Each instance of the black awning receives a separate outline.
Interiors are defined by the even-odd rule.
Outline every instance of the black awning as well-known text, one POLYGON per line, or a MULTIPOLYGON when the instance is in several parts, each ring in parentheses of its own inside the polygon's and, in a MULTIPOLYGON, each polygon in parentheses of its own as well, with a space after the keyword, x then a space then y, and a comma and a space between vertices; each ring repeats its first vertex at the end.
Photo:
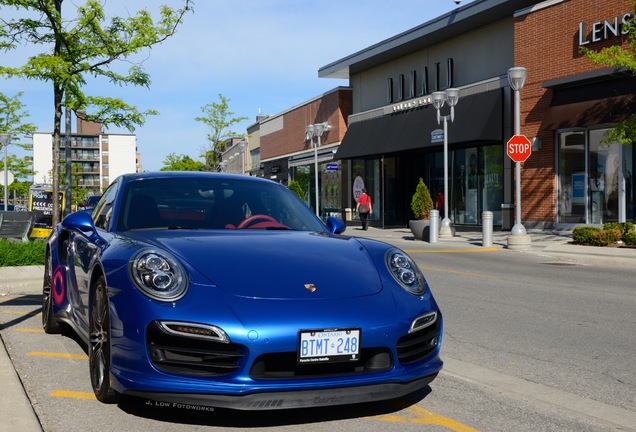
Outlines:
POLYGON ((596 125, 616 123, 624 120, 632 114, 636 113, 636 95, 625 95, 554 106, 548 108, 543 118, 541 126, 541 130, 553 130, 577 127, 583 127, 596 125))
MULTIPOLYGON (((437 123, 436 110, 429 104, 428 106, 350 124, 335 156, 336 159, 348 159, 395 153, 439 145, 431 142, 431 131, 444 128, 437 123)), ((455 121, 448 124, 448 145, 464 142, 485 141, 502 141, 503 108, 502 99, 502 90, 498 90, 467 96, 460 99, 455 109, 455 121)), ((449 114, 449 108, 445 106, 442 110, 442 114, 449 114)))

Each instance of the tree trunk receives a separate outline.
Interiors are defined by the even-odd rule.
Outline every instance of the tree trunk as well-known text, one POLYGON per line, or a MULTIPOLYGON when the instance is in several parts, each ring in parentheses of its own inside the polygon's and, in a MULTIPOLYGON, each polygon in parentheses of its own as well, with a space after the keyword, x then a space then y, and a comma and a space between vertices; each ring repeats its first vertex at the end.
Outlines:
POLYGON ((63 93, 61 86, 55 85, 54 90, 54 125, 53 136, 52 183, 52 226, 54 227, 61 221, 59 196, 60 162, 60 147, 61 131, 62 101, 63 93))

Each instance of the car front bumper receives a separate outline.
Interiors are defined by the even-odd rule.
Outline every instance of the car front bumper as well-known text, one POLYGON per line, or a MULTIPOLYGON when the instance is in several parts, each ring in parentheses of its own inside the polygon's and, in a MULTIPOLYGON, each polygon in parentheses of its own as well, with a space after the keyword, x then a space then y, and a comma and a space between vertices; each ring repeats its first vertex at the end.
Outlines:
POLYGON ((436 372, 430 375, 405 383, 386 383, 361 386, 320 389, 310 389, 287 391, 280 391, 235 395, 148 392, 135 390, 129 390, 124 393, 125 395, 178 405, 185 405, 206 406, 218 408, 228 408, 238 410, 272 410, 306 408, 362 403, 400 398, 422 389, 435 379, 438 373, 436 372))

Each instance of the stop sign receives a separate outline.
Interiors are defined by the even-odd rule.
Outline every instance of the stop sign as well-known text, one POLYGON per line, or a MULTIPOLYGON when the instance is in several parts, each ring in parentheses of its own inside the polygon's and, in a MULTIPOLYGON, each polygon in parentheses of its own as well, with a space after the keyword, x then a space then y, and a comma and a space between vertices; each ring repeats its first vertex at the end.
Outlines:
POLYGON ((524 135, 514 135, 507 143, 507 153, 510 158, 515 162, 525 162, 531 154, 531 143, 529 139, 524 135))

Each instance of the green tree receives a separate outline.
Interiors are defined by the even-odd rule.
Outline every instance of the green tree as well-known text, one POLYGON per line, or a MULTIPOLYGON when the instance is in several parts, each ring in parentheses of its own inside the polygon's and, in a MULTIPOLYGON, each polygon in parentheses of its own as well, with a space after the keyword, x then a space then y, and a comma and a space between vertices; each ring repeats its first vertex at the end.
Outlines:
MULTIPOLYGON (((27 157, 19 157, 15 155, 8 155, 8 169, 14 176, 14 182, 9 185, 8 192, 10 196, 14 195, 21 197, 28 197, 29 189, 32 183, 33 172, 31 164, 27 157)), ((3 170, 3 160, 0 164, 0 169, 3 170)))
POLYGON ((25 46, 42 48, 42 52, 29 58, 23 66, 15 67, 0 66, 0 76, 24 78, 51 82, 53 91, 54 122, 53 127, 53 224, 59 223, 58 201, 60 160, 61 121, 63 108, 76 112, 92 110, 93 114, 85 115, 86 120, 101 122, 104 126, 113 125, 126 128, 133 132, 136 125, 143 125, 147 116, 158 114, 155 110, 141 111, 119 99, 85 94, 83 90, 88 77, 104 78, 115 84, 121 85, 150 86, 150 77, 143 69, 142 61, 135 61, 134 55, 146 51, 174 35, 184 16, 192 7, 192 0, 183 0, 183 7, 179 10, 160 5, 159 18, 155 21, 148 9, 142 9, 132 16, 114 17, 107 21, 104 5, 98 0, 86 0, 81 7, 69 2, 69 9, 62 10, 63 0, 0 0, 0 6, 6 6, 16 11, 15 18, 6 18, 5 11, 0 22, 0 50, 7 51, 25 46), (126 73, 112 67, 116 64, 131 65, 126 73))
POLYGON ((195 160, 190 157, 186 155, 178 155, 174 153, 170 153, 163 162, 163 167, 159 170, 164 171, 207 171, 206 165, 203 162, 195 160))
POLYGON ((205 115, 194 119, 203 123, 208 127, 209 131, 207 135, 208 145, 203 150, 203 156, 208 171, 220 171, 221 155, 224 149, 224 144, 227 139, 231 137, 241 135, 229 130, 232 126, 247 119, 247 117, 234 117, 234 112, 229 111, 229 105, 230 99, 226 98, 221 94, 219 94, 219 102, 213 102, 200 108, 205 115))
MULTIPOLYGON (((603 65, 614 68, 626 67, 634 74, 636 74, 636 22, 632 19, 627 22, 623 27, 623 31, 627 33, 627 48, 624 48, 620 45, 614 45, 597 51, 584 47, 580 48, 581 52, 595 65, 603 65)), ((636 113, 631 115, 611 129, 606 133, 605 138, 607 142, 620 142, 624 144, 631 144, 636 143, 636 113)), ((633 0, 633 6, 636 10, 636 0, 633 0)))
MULTIPOLYGON (((11 144, 25 148, 29 145, 21 141, 36 130, 35 126, 24 121, 29 116, 28 112, 24 111, 24 104, 19 100, 23 93, 21 92, 14 97, 10 97, 0 92, 0 134, 11 134, 11 144)), ((26 157, 20 158, 13 155, 8 155, 7 160, 8 171, 14 174, 16 180, 25 179, 32 175, 32 170, 26 157)), ((24 188, 20 181, 14 181, 8 188, 8 193, 15 192, 22 195, 24 188)), ((0 157, 0 171, 4 172, 4 156, 0 157)), ((0 143, 0 154, 4 155, 4 149, 0 143)), ((4 188, 0 187, 3 198, 4 196, 4 188)))
MULTIPOLYGON (((80 184, 83 177, 84 167, 80 164, 72 164, 71 169, 71 196, 66 198, 72 205, 84 201, 87 194, 87 187, 80 184)), ((61 183, 65 181, 66 177, 66 167, 65 160, 61 160, 61 164, 62 168, 59 174, 59 182, 61 183)), ((50 179, 52 179, 54 174, 54 170, 50 170, 48 173, 50 179)))

